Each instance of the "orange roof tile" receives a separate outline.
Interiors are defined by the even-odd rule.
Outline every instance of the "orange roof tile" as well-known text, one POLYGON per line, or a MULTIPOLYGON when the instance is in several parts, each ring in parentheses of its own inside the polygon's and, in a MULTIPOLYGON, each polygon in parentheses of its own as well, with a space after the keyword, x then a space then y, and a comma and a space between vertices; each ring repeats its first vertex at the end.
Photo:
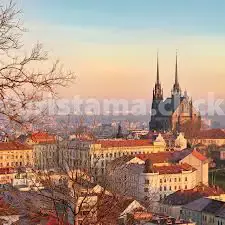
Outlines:
POLYGON ((36 132, 38 133, 33 133, 31 136, 31 140, 38 143, 53 142, 55 142, 56 141, 56 137, 53 135, 47 134, 49 133, 41 132, 36 132))
POLYGON ((9 151, 14 150, 24 150, 31 149, 31 146, 24 144, 23 144, 19 142, 0 142, 0 151, 3 150, 11 150, 9 151))
POLYGON ((201 161, 206 161, 207 159, 207 158, 195 149, 194 149, 192 153, 193 157, 194 156, 201 161))
POLYGON ((7 174, 11 174, 15 173, 15 169, 13 168, 0 168, 0 175, 7 174))
POLYGON ((202 139, 225 139, 225 134, 224 130, 220 129, 212 129, 208 130, 204 130, 200 131, 197 135, 197 138, 202 139))
POLYGON ((153 169, 154 172, 158 172, 160 174, 175 174, 182 173, 182 171, 195 171, 196 169, 188 164, 186 163, 182 164, 178 164, 165 166, 154 166, 153 169))
POLYGON ((160 163, 167 162, 171 160, 173 156, 173 152, 158 152, 160 153, 156 153, 142 154, 137 154, 136 157, 140 158, 140 159, 145 161, 145 160, 149 159, 153 162, 151 163, 160 163))

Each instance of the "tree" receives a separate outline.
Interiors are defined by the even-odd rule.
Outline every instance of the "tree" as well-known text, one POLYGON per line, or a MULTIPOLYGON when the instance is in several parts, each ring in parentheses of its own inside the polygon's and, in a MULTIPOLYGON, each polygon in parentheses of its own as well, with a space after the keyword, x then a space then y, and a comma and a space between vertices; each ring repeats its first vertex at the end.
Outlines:
POLYGON ((5 132, 13 125, 25 127, 30 123, 34 123, 39 118, 30 111, 37 109, 37 103, 43 100, 43 94, 48 92, 52 96, 56 96, 56 88, 68 86, 67 85, 74 80, 74 74, 71 72, 65 72, 59 61, 53 62, 48 70, 43 69, 43 63, 49 63, 48 55, 40 43, 35 44, 29 53, 23 54, 23 33, 26 31, 21 22, 21 11, 17 9, 16 3, 12 0, 8 4, 4 4, 4 0, 0 0, 0 52, 1 56, 0 65, 0 118, 3 122, 5 127, 3 130, 5 132))
POLYGON ((199 120, 190 120, 188 121, 183 124, 182 123, 181 132, 183 132, 185 136, 188 140, 188 144, 191 145, 198 144, 196 143, 195 143, 197 138, 198 138, 199 133, 201 128, 201 121, 199 120))

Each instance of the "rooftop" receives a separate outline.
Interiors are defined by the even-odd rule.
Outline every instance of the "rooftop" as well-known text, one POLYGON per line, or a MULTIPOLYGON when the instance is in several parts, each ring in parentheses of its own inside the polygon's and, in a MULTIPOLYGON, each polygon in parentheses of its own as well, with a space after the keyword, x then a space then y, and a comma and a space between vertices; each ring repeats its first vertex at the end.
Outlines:
POLYGON ((207 159, 206 157, 196 150, 194 149, 185 149, 181 151, 159 152, 159 153, 141 154, 137 154, 136 156, 141 159, 144 160, 150 159, 151 160, 153 164, 159 163, 170 162, 178 162, 190 154, 191 154, 195 157, 201 161, 206 161, 207 159))
POLYGON ((176 164, 172 165, 158 166, 153 166, 153 170, 154 172, 158 172, 160 174, 177 174, 181 173, 185 171, 193 171, 197 170, 193 167, 186 163, 182 164, 176 164))
POLYGON ((224 191, 223 190, 219 188, 211 187, 204 185, 200 185, 196 187, 196 188, 188 190, 180 190, 166 197, 163 201, 163 203, 173 205, 185 205, 195 200, 199 199, 203 197, 213 196, 217 196, 224 193, 224 191))
POLYGON ((183 206, 184 209, 189 209, 191 210, 200 212, 204 210, 203 209, 213 200, 208 198, 202 197, 204 198, 195 199, 197 200, 192 201, 189 203, 183 206))
POLYGON ((53 135, 47 134, 49 133, 41 132, 38 132, 31 134, 30 138, 33 142, 40 143, 51 143, 56 141, 56 137, 53 135))
POLYGON ((160 163, 167 162, 171 160, 173 156, 173 152, 158 152, 160 153, 156 153, 142 154, 137 154, 136 156, 142 160, 144 160, 144 161, 148 159, 149 159, 153 162, 151 163, 160 163))
POLYGON ((197 138, 202 139, 225 139, 225 131, 221 129, 210 129, 208 130, 204 130, 200 131, 197 135, 197 138))
POLYGON ((7 150, 28 150, 32 148, 28 145, 17 142, 0 142, 0 151, 7 150))
POLYGON ((212 200, 203 210, 203 212, 212 214, 216 214, 220 212, 223 207, 223 210, 225 206, 225 202, 217 200, 212 200))

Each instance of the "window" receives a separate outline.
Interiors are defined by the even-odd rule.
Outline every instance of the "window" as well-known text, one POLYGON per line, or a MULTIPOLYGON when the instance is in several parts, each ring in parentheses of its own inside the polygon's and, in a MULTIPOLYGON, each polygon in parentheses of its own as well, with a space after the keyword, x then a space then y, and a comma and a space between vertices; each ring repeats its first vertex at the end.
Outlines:
POLYGON ((164 183, 166 183, 166 179, 164 179, 164 183))
POLYGON ((177 178, 174 178, 174 182, 177 182, 177 178))
POLYGON ((160 191, 162 191, 162 186, 160 186, 160 191))
POLYGON ((144 188, 144 192, 148 192, 148 188, 144 188))
POLYGON ((167 189, 166 185, 165 187, 164 185, 164 191, 168 190, 167 189))
POLYGON ((175 186, 174 189, 177 190, 177 186, 175 186))
POLYGON ((149 180, 147 179, 145 179, 145 184, 149 184, 149 180))
POLYGON ((187 189, 187 185, 185 185, 185 189, 187 189))
POLYGON ((172 190, 170 185, 169 190, 171 191, 172 190))
POLYGON ((187 177, 185 177, 185 181, 187 181, 187 177))
POLYGON ((162 183, 162 179, 160 179, 160 183, 162 183))
POLYGON ((181 178, 179 178, 179 182, 181 182, 181 178))

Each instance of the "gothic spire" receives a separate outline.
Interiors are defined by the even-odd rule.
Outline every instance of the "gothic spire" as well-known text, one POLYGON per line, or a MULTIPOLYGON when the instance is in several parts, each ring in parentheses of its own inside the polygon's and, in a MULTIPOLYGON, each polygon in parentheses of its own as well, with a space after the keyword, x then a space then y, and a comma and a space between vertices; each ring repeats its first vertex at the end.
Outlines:
POLYGON ((176 58, 175 71, 175 85, 179 85, 178 80, 178 75, 177 62, 177 51, 176 54, 176 58))
POLYGON ((178 59, 177 55, 177 51, 176 53, 176 57, 175 70, 175 82, 173 86, 172 94, 174 95, 177 94, 181 95, 181 91, 178 79, 178 65, 177 60, 178 62, 177 57, 178 59))
POLYGON ((156 81, 155 86, 153 92, 153 99, 156 100, 161 100, 163 99, 163 95, 161 85, 159 78, 159 66, 158 51, 157 54, 157 62, 156 77, 156 81))
POLYGON ((157 54, 157 82, 155 83, 159 84, 160 83, 159 78, 159 64, 158 55, 158 51, 157 54))

